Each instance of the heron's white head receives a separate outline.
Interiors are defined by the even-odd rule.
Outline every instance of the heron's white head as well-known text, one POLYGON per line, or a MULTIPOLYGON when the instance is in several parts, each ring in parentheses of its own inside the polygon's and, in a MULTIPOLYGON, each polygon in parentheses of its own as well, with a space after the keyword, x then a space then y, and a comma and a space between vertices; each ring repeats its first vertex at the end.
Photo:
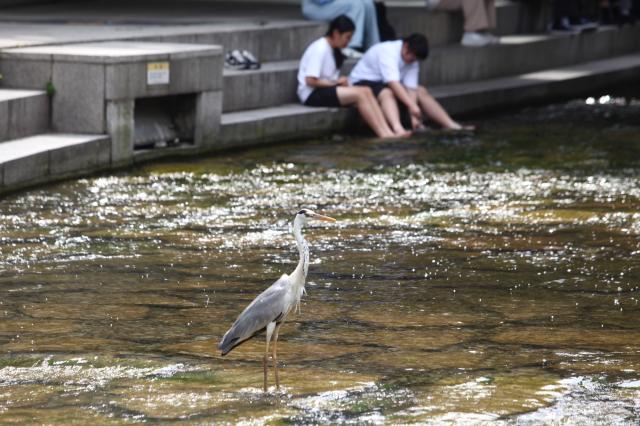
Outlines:
POLYGON ((309 209, 303 208, 296 215, 294 221, 294 226, 296 223, 300 226, 306 225, 309 219, 315 219, 323 221, 331 222, 335 222, 336 219, 316 213, 309 209))

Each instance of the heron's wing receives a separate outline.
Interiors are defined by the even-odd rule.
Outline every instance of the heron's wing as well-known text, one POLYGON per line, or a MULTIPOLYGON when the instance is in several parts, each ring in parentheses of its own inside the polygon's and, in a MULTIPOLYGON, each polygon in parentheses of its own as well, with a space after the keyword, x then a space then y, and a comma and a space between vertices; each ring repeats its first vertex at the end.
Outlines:
POLYGON ((270 323, 279 320, 286 312, 286 297, 289 287, 289 276, 283 273, 282 277, 259 295, 246 307, 229 330, 225 334, 222 340, 218 346, 221 350, 223 355, 227 353, 240 343, 251 337, 257 332, 263 329, 270 323))

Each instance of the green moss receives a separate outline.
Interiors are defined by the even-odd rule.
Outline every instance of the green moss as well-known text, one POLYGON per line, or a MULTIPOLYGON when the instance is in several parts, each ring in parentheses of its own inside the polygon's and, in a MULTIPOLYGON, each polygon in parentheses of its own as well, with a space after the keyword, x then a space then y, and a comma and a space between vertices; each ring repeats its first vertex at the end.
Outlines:
POLYGON ((47 95, 51 97, 55 95, 56 91, 55 87, 51 81, 50 81, 46 83, 45 88, 47 95))
POLYGON ((0 368, 9 367, 31 367, 35 365, 41 364, 46 358, 40 357, 18 356, 6 356, 4 357, 0 357, 0 368))
POLYGON ((371 405, 371 401, 359 401, 347 407, 347 411, 353 414, 362 414, 373 410, 375 407, 371 405))

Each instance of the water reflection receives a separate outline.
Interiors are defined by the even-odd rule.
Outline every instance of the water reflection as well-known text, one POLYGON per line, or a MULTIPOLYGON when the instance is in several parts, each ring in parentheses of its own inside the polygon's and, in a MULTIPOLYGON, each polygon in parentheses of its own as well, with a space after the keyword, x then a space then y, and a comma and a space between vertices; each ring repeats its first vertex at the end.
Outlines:
POLYGON ((613 424, 632 422, 640 416, 640 309, 638 305, 640 210, 640 103, 586 102, 582 100, 488 119, 476 137, 434 133, 409 142, 385 143, 362 140, 286 145, 192 161, 145 166, 132 172, 68 182, 7 197, 0 202, 0 401, 0 422, 42 423, 155 421, 205 423, 331 422, 382 423, 494 422, 498 423, 587 422, 596 417, 613 424), (306 232, 313 254, 303 311, 284 326, 279 344, 282 392, 260 393, 262 338, 246 344, 222 360, 214 346, 242 307, 283 272, 289 272, 298 261, 289 228, 293 214, 303 204, 340 218, 336 225, 312 224, 306 232))

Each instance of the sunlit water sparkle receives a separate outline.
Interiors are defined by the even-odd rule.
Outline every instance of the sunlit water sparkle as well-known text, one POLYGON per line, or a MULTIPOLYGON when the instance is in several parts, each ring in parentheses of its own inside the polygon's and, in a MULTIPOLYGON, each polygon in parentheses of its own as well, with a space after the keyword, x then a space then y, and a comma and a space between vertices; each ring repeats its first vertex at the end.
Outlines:
POLYGON ((78 423, 184 422, 197 424, 332 423, 360 424, 449 423, 537 424, 546 422, 628 424, 640 419, 640 122, 640 102, 598 97, 486 119, 475 137, 436 133, 408 141, 384 142, 356 139, 302 143, 223 154, 199 160, 148 165, 132 171, 71 181, 6 196, 0 205, 0 423, 78 423), (310 274, 301 312, 287 320, 278 343, 283 389, 260 392, 263 338, 255 339, 221 359, 214 346, 235 317, 254 296, 297 262, 290 221, 302 205, 339 218, 335 224, 312 224, 305 231, 311 247, 310 274))

